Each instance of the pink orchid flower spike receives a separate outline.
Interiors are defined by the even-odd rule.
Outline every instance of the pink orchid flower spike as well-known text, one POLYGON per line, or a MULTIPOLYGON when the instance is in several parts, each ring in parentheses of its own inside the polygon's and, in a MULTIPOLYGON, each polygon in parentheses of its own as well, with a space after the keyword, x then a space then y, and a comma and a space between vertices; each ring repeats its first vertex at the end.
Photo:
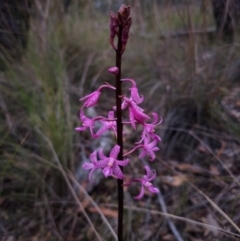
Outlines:
POLYGON ((98 101, 101 94, 101 90, 104 88, 116 89, 115 87, 109 84, 105 84, 107 85, 101 85, 97 90, 90 94, 80 99, 80 101, 86 100, 85 101, 83 105, 83 107, 91 107, 97 104, 98 101))
POLYGON ((105 132, 108 130, 113 130, 114 133, 117 138, 116 121, 115 119, 114 121, 114 111, 109 111, 108 115, 108 119, 100 119, 100 123, 101 122, 103 126, 98 130, 96 134, 93 134, 94 138, 98 138, 100 136, 105 132))
POLYGON ((145 175, 141 178, 136 178, 125 184, 123 185, 125 186, 129 186, 131 183, 136 182, 140 182, 142 185, 141 190, 138 196, 133 197, 138 200, 142 198, 144 195, 144 189, 147 188, 150 192, 155 193, 159 193, 159 189, 153 186, 154 185, 150 182, 155 179, 156 175, 156 171, 154 170, 149 170, 151 169, 147 166, 144 166, 144 167, 146 171, 146 175, 145 175))
POLYGON ((129 89, 131 93, 131 95, 130 99, 131 99, 137 104, 139 104, 143 102, 144 98, 143 94, 140 98, 138 91, 138 89, 136 83, 133 79, 122 79, 120 80, 124 82, 128 82, 132 83, 132 87, 130 88, 129 89))
POLYGON ((113 176, 114 177, 119 179, 123 179, 124 177, 124 176, 119 166, 124 166, 128 165, 129 161, 129 159, 121 160, 123 161, 119 160, 116 159, 120 150, 120 146, 119 145, 115 145, 111 151, 109 157, 107 157, 103 154, 102 150, 103 149, 99 150, 99 156, 103 163, 104 162, 105 162, 105 166, 103 169, 103 173, 105 177, 113 176))

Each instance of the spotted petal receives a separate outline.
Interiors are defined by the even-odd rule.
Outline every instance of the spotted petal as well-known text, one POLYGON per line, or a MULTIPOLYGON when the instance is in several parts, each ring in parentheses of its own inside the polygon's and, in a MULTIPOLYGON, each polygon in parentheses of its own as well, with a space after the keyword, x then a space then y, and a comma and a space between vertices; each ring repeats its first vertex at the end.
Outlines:
POLYGON ((116 159, 118 155, 120 150, 120 146, 119 145, 115 145, 111 151, 110 153, 110 157, 111 157, 115 159, 116 159))

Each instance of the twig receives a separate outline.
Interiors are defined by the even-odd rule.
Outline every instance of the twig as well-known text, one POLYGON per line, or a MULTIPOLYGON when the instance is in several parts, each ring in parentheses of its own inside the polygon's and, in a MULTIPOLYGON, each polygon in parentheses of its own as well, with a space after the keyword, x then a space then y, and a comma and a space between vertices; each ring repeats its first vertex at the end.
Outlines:
MULTIPOLYGON (((172 234, 173 234, 177 241, 184 241, 181 236, 173 222, 170 220, 168 216, 165 216, 170 229, 171 229, 172 234)), ((167 208, 162 194, 160 188, 159 188, 158 199, 160 205, 162 210, 165 214, 168 214, 167 208)))
MULTIPOLYGON (((240 232, 239 234, 228 231, 225 229, 220 228, 212 225, 206 224, 201 222, 186 218, 171 214, 162 212, 160 211, 148 209, 136 207, 130 206, 124 206, 124 210, 125 209, 142 212, 148 212, 154 215, 160 215, 166 217, 173 218, 173 219, 182 221, 200 226, 209 228, 217 230, 222 233, 226 235, 230 235, 235 237, 240 238, 240 232)), ((117 209, 117 206, 113 204, 101 204, 101 206, 116 207, 117 209)))

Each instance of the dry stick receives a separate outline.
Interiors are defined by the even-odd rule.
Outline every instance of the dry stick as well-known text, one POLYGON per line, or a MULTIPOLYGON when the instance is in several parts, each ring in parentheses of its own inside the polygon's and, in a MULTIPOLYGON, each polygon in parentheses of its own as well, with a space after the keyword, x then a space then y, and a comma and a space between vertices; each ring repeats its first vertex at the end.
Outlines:
POLYGON ((62 165, 55 151, 51 141, 45 136, 39 128, 35 128, 36 130, 42 137, 46 142, 50 148, 54 157, 54 159, 68 187, 73 197, 78 204, 83 213, 89 224, 93 230, 98 239, 98 240, 102 241, 102 239, 98 233, 90 219, 84 209, 75 192, 64 170, 63 169, 62 165))
MULTIPOLYGON (((149 213, 159 215, 171 218, 178 220, 183 221, 194 224, 200 226, 206 227, 217 230, 223 233, 224 234, 226 234, 234 236, 240 238, 240 234, 237 234, 223 229, 218 227, 216 227, 212 225, 207 224, 197 221, 182 217, 171 214, 158 211, 135 207, 124 206, 124 209, 128 209, 143 212, 151 212, 149 213)), ((111 206, 113 206, 112 204, 111 206)))
MULTIPOLYGON (((120 96, 122 95, 121 86, 121 67, 122 47, 122 36, 123 26, 119 24, 118 39, 118 44, 116 52, 116 67, 118 67, 118 73, 116 76, 116 103, 117 111, 116 109, 117 123, 117 143, 120 147, 120 151, 118 155, 118 160, 123 160, 123 138, 122 134, 123 132, 122 115, 121 104, 121 100, 120 96)), ((123 200, 124 196, 123 189, 123 180, 121 179, 117 179, 118 195, 118 240, 121 241, 123 240, 123 200)), ((120 167, 122 171, 123 171, 123 167, 120 167)))
POLYGON ((106 224, 113 235, 116 241, 117 240, 118 240, 117 236, 114 231, 110 224, 104 215, 101 210, 96 203, 87 192, 82 186, 83 185, 80 185, 74 176, 71 172, 68 172, 68 175, 69 177, 72 181, 84 194, 91 202, 96 209, 99 213, 101 217, 106 224))
MULTIPOLYGON (((184 241, 181 236, 173 222, 170 220, 168 216, 166 216, 166 219, 170 229, 171 229, 172 232, 177 241, 184 241)), ((164 213, 168 214, 167 208, 162 194, 160 188, 159 189, 158 198, 161 208, 164 213)))

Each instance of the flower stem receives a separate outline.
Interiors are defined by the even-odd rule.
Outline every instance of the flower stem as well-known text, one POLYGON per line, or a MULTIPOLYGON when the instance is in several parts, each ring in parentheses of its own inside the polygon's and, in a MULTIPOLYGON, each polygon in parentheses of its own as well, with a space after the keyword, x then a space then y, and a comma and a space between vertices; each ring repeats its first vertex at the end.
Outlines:
MULTIPOLYGON (((116 76, 116 104, 117 110, 116 108, 117 126, 117 143, 120 147, 120 151, 118 156, 118 160, 123 160, 123 135, 122 137, 123 129, 122 119, 121 100, 122 100, 120 96, 122 95, 121 84, 121 73, 122 43, 122 32, 123 28, 120 24, 119 28, 118 37, 118 43, 116 53, 116 67, 118 67, 119 71, 117 75, 116 76)), ((121 179, 117 179, 118 193, 118 241, 123 241, 123 197, 124 199, 123 192, 123 180, 121 179)), ((120 167, 122 171, 123 171, 123 167, 120 167)))

